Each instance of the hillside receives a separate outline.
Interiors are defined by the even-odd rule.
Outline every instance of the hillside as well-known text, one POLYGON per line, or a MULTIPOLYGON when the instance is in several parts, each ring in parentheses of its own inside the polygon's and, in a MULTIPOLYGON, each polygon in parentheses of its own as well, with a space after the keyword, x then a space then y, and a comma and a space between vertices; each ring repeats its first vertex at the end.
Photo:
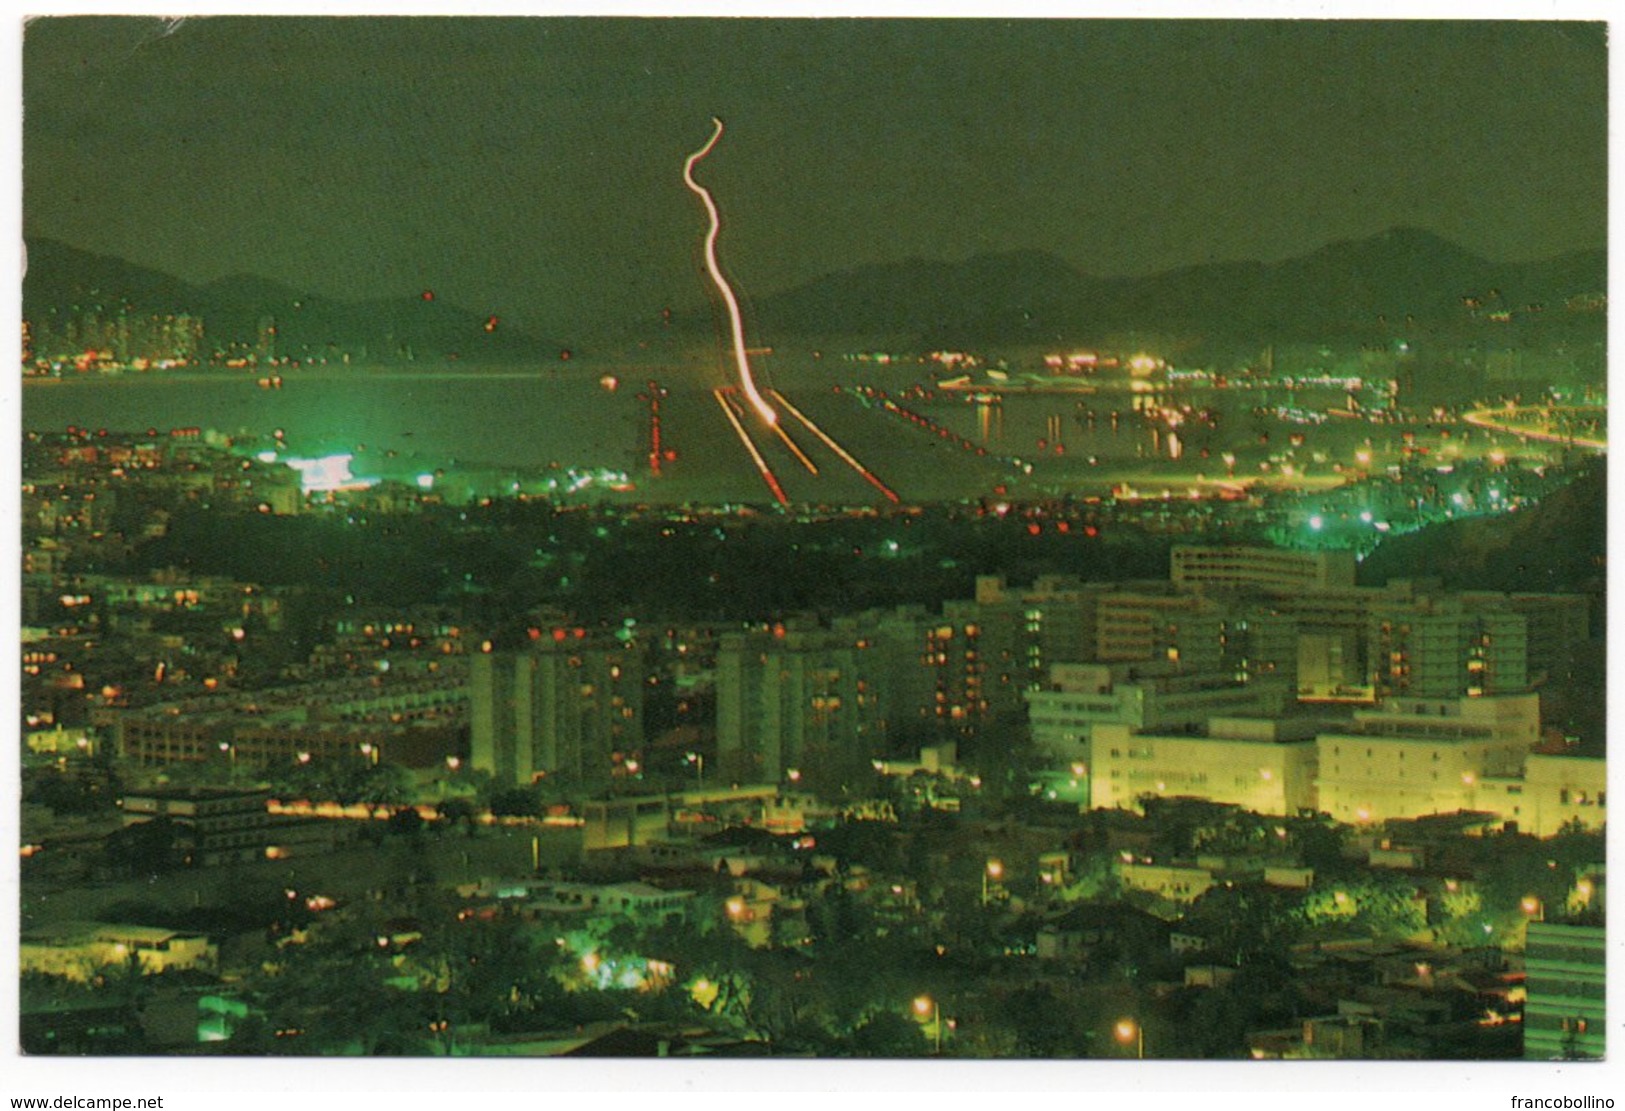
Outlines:
POLYGON ((121 312, 141 316, 185 313, 203 320, 206 347, 216 351, 254 347, 265 324, 276 327, 276 354, 296 359, 331 357, 346 353, 381 362, 402 359, 462 360, 556 358, 561 345, 524 334, 498 321, 488 328, 489 318, 434 298, 412 297, 354 302, 306 294, 252 275, 237 275, 198 285, 112 257, 90 253, 49 239, 28 242, 27 269, 23 284, 23 310, 38 334, 92 312, 107 320, 121 312))
POLYGON ((1534 508, 1514 514, 1453 521, 1387 540, 1361 563, 1361 582, 1378 586, 1393 577, 1439 577, 1450 590, 1578 592, 1601 598, 1606 590, 1607 477, 1605 460, 1598 459, 1575 481, 1552 494, 1534 508))
MULTIPOLYGON (((852 269, 753 300, 750 325, 764 342, 836 331, 911 338, 921 345, 983 346, 1029 342, 1099 342, 1103 335, 1129 333, 1196 336, 1211 340, 1336 341, 1386 338, 1406 330, 1462 334, 1485 329, 1490 313, 1509 312, 1514 328, 1602 333, 1602 313, 1565 313, 1568 297, 1606 289, 1606 252, 1584 252, 1531 263, 1492 263, 1425 231, 1397 229, 1365 239, 1332 244, 1305 256, 1276 263, 1219 262, 1143 277, 1091 278, 1049 253, 1030 251, 977 256, 960 262, 913 261, 852 269)), ((709 323, 709 309, 684 314, 690 324, 709 323)))

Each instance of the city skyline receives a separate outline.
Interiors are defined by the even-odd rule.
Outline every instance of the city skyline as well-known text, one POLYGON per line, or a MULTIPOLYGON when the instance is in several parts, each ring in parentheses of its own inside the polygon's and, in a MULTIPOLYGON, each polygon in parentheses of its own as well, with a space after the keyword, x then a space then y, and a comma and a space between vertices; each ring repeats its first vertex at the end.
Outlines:
POLYGON ((1495 261, 1541 258, 1604 244, 1607 61, 1600 23, 1324 21, 215 18, 178 20, 54 17, 32 21, 24 35, 24 230, 202 281, 246 272, 335 297, 402 295, 424 289, 544 334, 589 323, 640 321, 703 301, 692 200, 672 170, 722 116, 731 130, 705 170, 728 217, 722 251, 742 294, 760 297, 854 265, 1044 249, 1092 276, 1142 275, 1216 261, 1277 260, 1398 226, 1420 226, 1495 261))
MULTIPOLYGON (((1605 1021, 1608 686, 1607 23, 1572 21, 1000 19, 995 18, 44 16, 22 31, 22 286, 14 701, 19 776, 14 1065, 64 1095, 107 1078, 169 1099, 129 1111, 183 1111, 195 1076, 253 1077, 275 1099, 337 1077, 380 1090, 568 1086, 576 1058, 608 1057, 650 1089, 769 1058, 928 1060, 897 1081, 928 1090, 967 1061, 1120 1062, 1128 1085, 1214 1089, 1192 1061, 1237 1060, 1229 1085, 1326 1084, 1315 1106, 1457 1095, 1594 1097, 1611 1077, 1605 1021), (529 1058, 448 1079, 448 1058, 529 1058), (1330 1062, 1306 1083, 1264 1061, 1330 1062), (390 1058, 334 1075, 310 1058, 390 1058)), ((1110 1072, 1020 1073, 1099 1088, 1110 1072)))

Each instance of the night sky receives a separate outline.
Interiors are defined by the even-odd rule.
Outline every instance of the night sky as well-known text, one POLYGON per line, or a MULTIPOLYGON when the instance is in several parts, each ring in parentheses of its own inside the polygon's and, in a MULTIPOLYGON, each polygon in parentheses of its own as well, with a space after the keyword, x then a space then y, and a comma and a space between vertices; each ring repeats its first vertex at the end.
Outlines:
POLYGON ((722 261, 750 296, 860 263, 1039 247, 1095 275, 1142 274, 1210 260, 1283 258, 1401 224, 1428 228, 1492 259, 1529 259, 1605 243, 1607 62, 1602 24, 848 20, 193 18, 174 28, 159 20, 52 17, 29 24, 24 39, 24 231, 200 280, 246 272, 338 297, 414 294, 420 290, 545 331, 705 303, 697 248, 705 217, 680 179, 682 163, 722 116, 728 132, 697 173, 723 208, 722 261))

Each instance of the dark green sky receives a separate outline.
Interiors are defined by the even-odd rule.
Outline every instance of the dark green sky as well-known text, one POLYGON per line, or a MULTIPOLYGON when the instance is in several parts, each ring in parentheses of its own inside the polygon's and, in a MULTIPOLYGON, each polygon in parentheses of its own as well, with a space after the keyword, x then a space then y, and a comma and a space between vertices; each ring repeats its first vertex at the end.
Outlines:
POLYGON ((24 35, 25 231, 199 279, 246 271, 339 297, 422 290, 550 332, 587 317, 641 318, 707 297, 697 266, 703 215, 679 172, 720 115, 729 131, 699 172, 723 210, 722 260, 745 293, 758 295, 854 263, 1041 247, 1097 275, 1144 273, 1213 259, 1280 258, 1403 223, 1428 228, 1492 258, 1532 258, 1605 242, 1607 57, 1601 24, 1247 22, 191 18, 172 30, 158 20, 54 17, 31 22, 24 35))

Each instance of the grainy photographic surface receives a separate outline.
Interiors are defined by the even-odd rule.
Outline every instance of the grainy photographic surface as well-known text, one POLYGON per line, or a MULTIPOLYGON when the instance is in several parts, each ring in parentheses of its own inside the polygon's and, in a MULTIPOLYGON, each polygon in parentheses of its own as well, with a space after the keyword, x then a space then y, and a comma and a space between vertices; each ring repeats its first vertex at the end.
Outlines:
POLYGON ((684 1059, 1583 1061, 1604 1055, 1607 39, 1603 23, 1519 21, 50 16, 23 30, 20 690, 19 1044, 27 1057, 627 1057, 684 1059))

